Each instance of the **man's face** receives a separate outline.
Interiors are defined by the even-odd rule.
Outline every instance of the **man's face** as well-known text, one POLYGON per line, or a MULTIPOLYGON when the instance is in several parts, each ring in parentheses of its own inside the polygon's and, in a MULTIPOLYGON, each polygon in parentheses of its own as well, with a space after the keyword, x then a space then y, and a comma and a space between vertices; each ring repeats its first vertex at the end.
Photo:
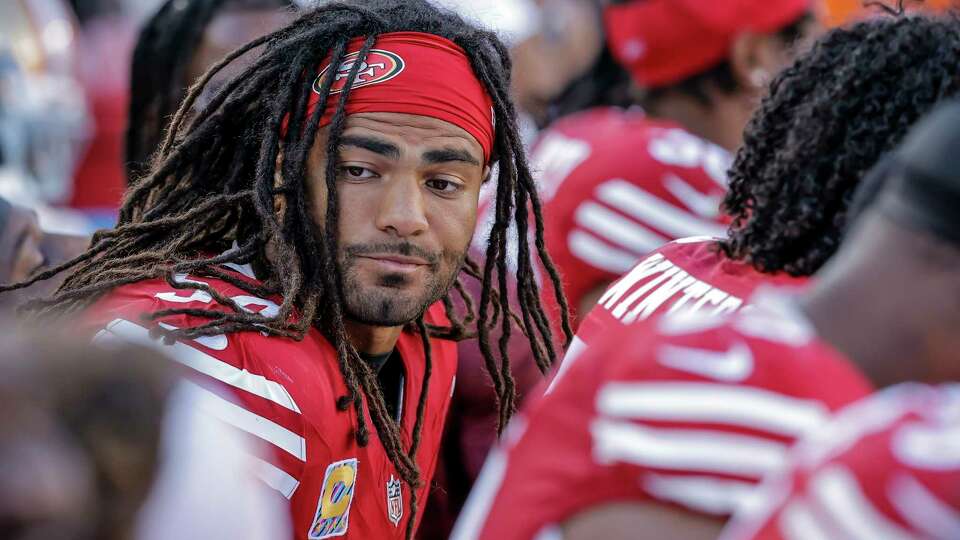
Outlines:
MULTIPOLYGON (((464 130, 447 122, 423 116, 394 113, 361 113, 348 116, 341 141, 337 165, 339 213, 337 261, 344 289, 346 315, 358 323, 379 326, 400 326, 413 320, 446 293, 458 275, 475 227, 480 186, 487 173, 480 144, 464 130)), ((326 211, 325 157, 326 137, 320 136, 309 157, 307 178, 314 220, 322 231, 326 211)))

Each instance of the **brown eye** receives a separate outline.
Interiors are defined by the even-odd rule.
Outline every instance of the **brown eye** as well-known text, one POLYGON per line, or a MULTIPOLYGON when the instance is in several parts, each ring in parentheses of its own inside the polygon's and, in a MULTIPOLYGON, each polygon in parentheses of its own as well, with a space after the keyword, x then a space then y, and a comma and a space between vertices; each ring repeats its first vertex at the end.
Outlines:
POLYGON ((432 179, 427 181, 427 186, 434 190, 445 193, 455 193, 460 189, 460 185, 452 181, 438 178, 439 179, 432 179))

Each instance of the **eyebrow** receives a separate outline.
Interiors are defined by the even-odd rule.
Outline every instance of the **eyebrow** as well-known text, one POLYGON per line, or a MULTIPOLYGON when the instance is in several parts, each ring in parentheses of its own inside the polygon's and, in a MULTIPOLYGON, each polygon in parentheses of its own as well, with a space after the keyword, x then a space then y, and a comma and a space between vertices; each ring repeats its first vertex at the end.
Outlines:
POLYGON ((448 147, 440 149, 427 151, 423 154, 422 158, 426 163, 433 164, 449 162, 462 162, 477 166, 481 165, 478 159, 466 150, 448 147))
POLYGON ((361 136, 343 136, 340 141, 340 146, 350 146, 360 148, 393 159, 399 159, 400 155, 400 151, 397 146, 385 140, 371 137, 361 136))

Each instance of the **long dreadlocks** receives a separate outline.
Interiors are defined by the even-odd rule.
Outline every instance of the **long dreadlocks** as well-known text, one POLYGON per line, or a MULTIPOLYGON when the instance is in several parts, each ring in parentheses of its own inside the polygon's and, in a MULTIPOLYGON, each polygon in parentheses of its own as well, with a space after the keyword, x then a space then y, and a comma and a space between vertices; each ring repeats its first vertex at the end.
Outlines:
MULTIPOLYGON (((337 400, 338 410, 356 409, 357 424, 354 436, 361 446, 370 440, 363 413, 366 406, 381 442, 403 481, 414 488, 422 482, 415 458, 420 439, 431 366, 429 336, 458 340, 477 335, 496 394, 501 430, 516 406, 507 348, 512 321, 527 335, 539 368, 545 372, 557 357, 548 319, 539 301, 531 251, 535 249, 554 286, 563 315, 562 326, 568 344, 572 336, 557 273, 545 250, 541 204, 528 165, 508 95, 511 64, 506 49, 493 33, 473 28, 452 12, 441 11, 424 0, 357 0, 327 4, 305 14, 287 27, 244 45, 212 68, 193 86, 173 119, 166 138, 158 150, 151 173, 127 191, 116 229, 96 232, 89 251, 24 283, 1 288, 7 291, 73 269, 54 297, 31 301, 23 307, 34 318, 77 313, 117 286, 160 277, 174 288, 206 291, 224 310, 169 308, 143 316, 149 321, 183 313, 209 321, 196 327, 154 331, 170 340, 245 331, 301 339, 312 324, 334 345, 348 393, 337 400), (454 287, 469 309, 459 318, 449 294, 443 301, 452 325, 442 328, 426 324, 421 315, 412 325, 420 332, 426 352, 426 371, 410 447, 404 450, 398 426, 388 412, 376 377, 347 339, 344 322, 342 283, 336 266, 337 234, 316 234, 316 230, 336 231, 339 216, 335 165, 349 91, 378 34, 402 31, 427 32, 449 39, 466 51, 474 72, 493 102, 495 129, 493 159, 497 162, 495 216, 482 267, 467 259, 460 275, 483 282, 477 311, 459 279, 454 287), (325 223, 316 228, 304 184, 307 157, 317 138, 321 116, 332 96, 340 96, 327 134, 325 183, 328 195, 325 223), (255 296, 279 295, 283 300, 276 315, 249 312, 205 284, 175 279, 178 273, 219 278, 255 296), (319 90, 319 104, 307 114, 314 78, 322 61, 340 65, 351 37, 367 37, 341 94, 331 94, 332 77, 325 78, 319 90), (205 107, 187 121, 188 113, 206 84, 217 72, 249 51, 262 47, 260 56, 219 90, 205 107), (533 214, 534 247, 525 234, 516 234, 519 315, 510 311, 507 293, 508 229, 527 231, 529 214, 533 214), (222 270, 224 264, 250 264, 263 279, 259 285, 245 282, 222 270), (498 325, 502 334, 496 346, 490 344, 490 331, 498 325), (289 122, 281 135, 284 118, 289 122)), ((415 489, 411 489, 411 513, 417 513, 415 489)), ((410 518, 406 536, 412 537, 414 518, 410 518)))
POLYGON ((292 0, 166 0, 140 30, 132 59, 127 131, 125 137, 125 169, 129 183, 149 173, 150 156, 162 140, 165 126, 184 98, 191 81, 187 80, 188 71, 206 30, 218 14, 231 10, 293 9, 292 0))

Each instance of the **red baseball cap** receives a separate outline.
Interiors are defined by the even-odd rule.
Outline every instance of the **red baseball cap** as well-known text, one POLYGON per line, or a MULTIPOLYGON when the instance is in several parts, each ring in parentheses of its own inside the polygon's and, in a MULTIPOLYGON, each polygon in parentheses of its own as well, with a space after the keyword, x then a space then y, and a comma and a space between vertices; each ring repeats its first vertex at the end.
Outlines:
POLYGON ((604 17, 608 43, 614 56, 630 73, 636 83, 644 87, 657 87, 679 81, 705 70, 718 63, 729 54, 731 45, 738 34, 744 32, 768 33, 776 31, 796 21, 812 9, 811 0, 638 0, 621 4, 610 5, 605 9, 604 17))

